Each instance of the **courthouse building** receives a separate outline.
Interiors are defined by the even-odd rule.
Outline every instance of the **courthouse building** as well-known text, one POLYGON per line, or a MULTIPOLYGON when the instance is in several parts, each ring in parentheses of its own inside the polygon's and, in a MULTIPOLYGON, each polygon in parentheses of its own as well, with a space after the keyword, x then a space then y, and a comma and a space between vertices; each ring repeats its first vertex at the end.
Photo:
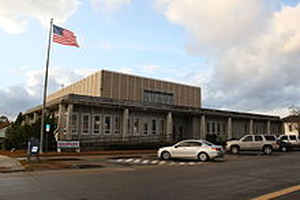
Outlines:
MULTIPOLYGON (((55 132, 57 140, 68 141, 80 141, 80 145, 83 150, 102 148, 108 145, 155 145, 173 143, 182 139, 193 138, 197 139, 201 138, 205 138, 207 134, 215 134, 225 139, 234 137, 235 138, 248 134, 275 134, 277 135, 282 133, 282 122, 278 116, 274 116, 227 111, 212 109, 202 108, 202 93, 201 88, 187 85, 137 76, 103 70, 101 70, 48 96, 47 99, 47 112, 57 120, 57 128, 55 132)), ((38 106, 27 111, 25 114, 26 123, 31 123, 41 116, 41 112, 42 106, 38 106)))

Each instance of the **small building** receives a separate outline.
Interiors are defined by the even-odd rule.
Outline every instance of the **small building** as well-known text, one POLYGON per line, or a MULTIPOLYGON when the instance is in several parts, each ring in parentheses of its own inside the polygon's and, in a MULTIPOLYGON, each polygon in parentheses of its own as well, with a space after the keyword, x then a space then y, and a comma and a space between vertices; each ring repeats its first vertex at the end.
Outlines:
POLYGON ((0 129, 0 150, 3 149, 4 142, 6 138, 6 134, 5 134, 7 127, 5 128, 0 129))
POLYGON ((282 119, 284 128, 284 134, 289 135, 297 135, 297 136, 299 135, 300 125, 300 116, 294 115, 290 115, 282 119))
MULTIPOLYGON (((223 139, 240 137, 246 134, 274 134, 278 135, 283 132, 281 119, 277 116, 273 116, 202 108, 201 96, 202 96, 200 87, 176 83, 109 71, 102 70, 81 80, 48 96, 47 101, 47 112, 57 120, 57 128, 55 132, 57 140, 75 140, 80 141, 81 149, 85 150, 103 148, 104 146, 119 145, 156 145, 169 143, 173 143, 179 140, 190 138, 200 139, 205 138, 207 134, 214 134, 223 139)), ((41 113, 42 106, 38 106, 27 111, 25 114, 26 123, 31 123, 37 120, 41 113)))

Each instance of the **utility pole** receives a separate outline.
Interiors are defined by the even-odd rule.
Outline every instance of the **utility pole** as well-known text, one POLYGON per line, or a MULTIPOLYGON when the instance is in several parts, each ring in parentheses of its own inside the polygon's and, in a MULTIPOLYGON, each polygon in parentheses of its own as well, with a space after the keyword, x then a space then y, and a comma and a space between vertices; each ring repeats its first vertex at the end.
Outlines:
POLYGON ((51 40, 53 24, 53 19, 52 17, 50 21, 49 38, 48 44, 47 57, 46 63, 45 78, 44 87, 43 104, 42 111, 41 124, 40 141, 40 153, 41 153, 45 152, 43 150, 44 137, 45 123, 46 102, 47 94, 48 76, 49 59, 50 55, 51 45, 51 40))

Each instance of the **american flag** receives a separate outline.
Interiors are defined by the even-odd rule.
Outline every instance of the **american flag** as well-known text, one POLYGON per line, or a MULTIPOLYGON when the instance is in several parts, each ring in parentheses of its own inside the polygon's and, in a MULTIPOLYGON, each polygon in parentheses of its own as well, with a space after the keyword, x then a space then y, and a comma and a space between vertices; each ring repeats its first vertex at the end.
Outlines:
POLYGON ((53 42, 59 43, 59 44, 72 46, 79 47, 78 43, 77 42, 76 37, 73 32, 72 32, 68 30, 55 25, 53 25, 53 42))

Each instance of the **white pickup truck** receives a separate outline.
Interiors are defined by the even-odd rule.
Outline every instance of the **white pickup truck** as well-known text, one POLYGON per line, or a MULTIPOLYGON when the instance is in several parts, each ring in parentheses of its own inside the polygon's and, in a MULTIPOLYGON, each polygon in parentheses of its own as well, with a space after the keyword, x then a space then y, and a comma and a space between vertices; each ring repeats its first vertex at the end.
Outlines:
POLYGON ((273 150, 275 150, 279 149, 279 145, 277 143, 274 139, 264 135, 246 135, 241 138, 237 140, 233 140, 229 141, 226 142, 226 150, 232 152, 233 154, 237 154, 241 151, 261 151, 267 155, 271 154, 273 150))

